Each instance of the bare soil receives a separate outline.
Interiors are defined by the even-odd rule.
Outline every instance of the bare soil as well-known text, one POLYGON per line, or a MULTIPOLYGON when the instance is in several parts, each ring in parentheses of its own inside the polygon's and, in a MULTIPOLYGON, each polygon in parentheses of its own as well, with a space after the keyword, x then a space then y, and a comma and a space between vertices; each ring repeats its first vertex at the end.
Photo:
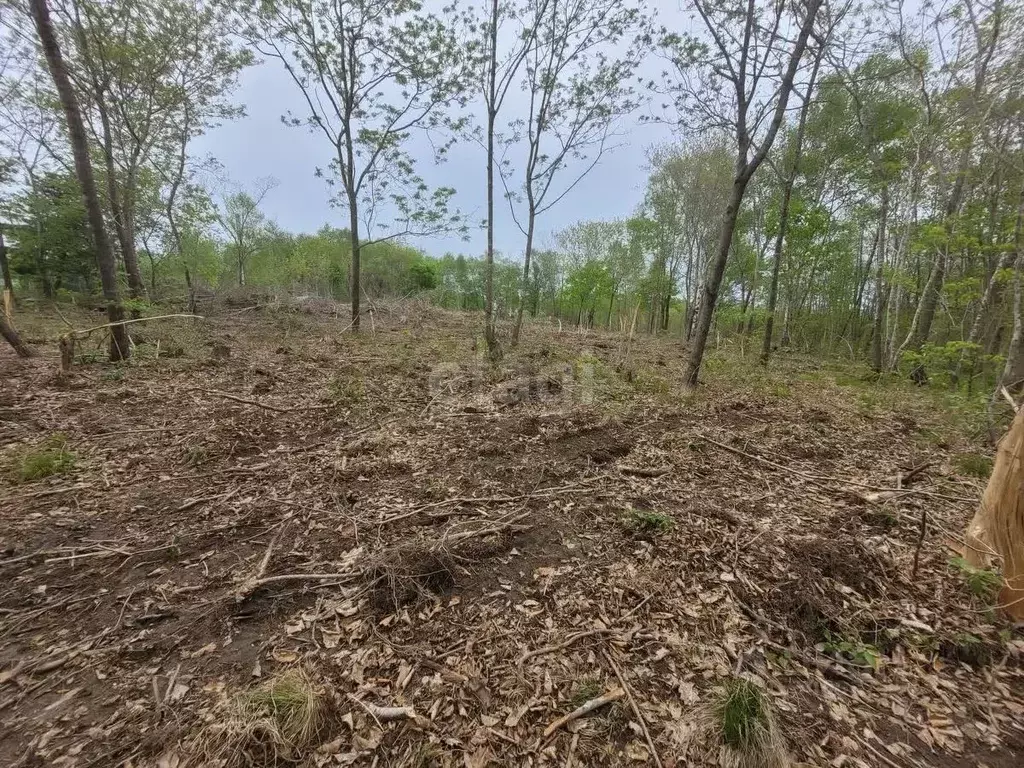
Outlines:
MULTIPOLYGON (((378 311, 359 337, 345 332, 344 310, 322 302, 312 306, 214 307, 205 319, 147 323, 133 363, 110 367, 85 344, 71 373, 59 374, 58 323, 46 314, 19 314, 19 325, 44 354, 26 361, 0 350, 0 765, 198 766, 197 734, 224 717, 238 694, 285 670, 303 668, 320 683, 340 715, 305 753, 261 757, 258 764, 431 766, 655 764, 636 714, 624 699, 544 739, 544 728, 577 705, 583 682, 601 692, 621 685, 608 659, 622 671, 664 766, 713 764, 696 725, 718 685, 735 670, 758 679, 776 703, 793 760, 814 766, 1020 766, 1024 760, 1024 638, 966 586, 950 559, 984 483, 955 473, 955 456, 980 449, 966 419, 927 392, 856 382, 846 368, 790 357, 764 373, 735 349, 712 355, 702 390, 690 395, 680 389, 682 349, 676 340, 637 339, 628 354, 618 336, 533 325, 499 370, 484 364, 476 317, 417 307, 378 311), (58 432, 76 459, 70 471, 30 482, 18 476, 18 462, 58 432), (377 706, 412 706, 419 718, 380 723, 354 699, 377 706), (629 518, 639 510, 668 518, 665 529, 638 535, 629 518), (928 521, 916 578, 910 579, 922 512, 928 521), (896 479, 927 463, 906 489, 896 479)), ((72 313, 78 327, 96 324, 72 313)))

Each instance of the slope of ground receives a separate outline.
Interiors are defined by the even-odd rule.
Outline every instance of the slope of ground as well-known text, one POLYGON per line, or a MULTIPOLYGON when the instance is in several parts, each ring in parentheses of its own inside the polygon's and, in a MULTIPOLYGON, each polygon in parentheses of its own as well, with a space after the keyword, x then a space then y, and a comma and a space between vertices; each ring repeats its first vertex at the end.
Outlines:
POLYGON ((924 393, 867 385, 815 362, 788 360, 767 375, 731 352, 709 360, 706 386, 694 396, 679 390, 682 350, 674 340, 637 340, 627 355, 619 337, 531 326, 527 341, 496 370, 486 365, 474 337, 476 318, 419 308, 380 313, 359 338, 347 333, 332 304, 220 309, 203 321, 171 320, 144 325, 134 362, 108 367, 84 344, 71 374, 59 375, 54 324, 42 315, 19 318, 31 341, 48 343, 41 358, 23 361, 0 349, 0 582, 0 764, 64 766, 270 764, 411 766, 716 764, 699 725, 717 686, 735 672, 757 679, 775 702, 793 760, 820 766, 1016 766, 1024 759, 1024 641, 988 607, 984 578, 949 565, 952 552, 984 484, 963 472, 975 451, 968 424, 924 393), (242 695, 285 673, 300 673, 333 712, 305 751, 269 750, 267 738, 222 749, 242 695), (545 728, 583 701, 619 687, 631 695, 544 737, 545 728), (57 450, 56 474, 31 480, 25 462, 57 450))

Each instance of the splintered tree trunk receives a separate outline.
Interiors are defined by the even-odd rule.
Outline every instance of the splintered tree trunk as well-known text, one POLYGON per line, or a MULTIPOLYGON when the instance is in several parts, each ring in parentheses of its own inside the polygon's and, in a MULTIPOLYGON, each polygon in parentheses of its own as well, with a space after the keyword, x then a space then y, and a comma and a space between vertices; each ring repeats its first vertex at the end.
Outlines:
POLYGON ((975 567, 989 566, 996 557, 1001 560, 1004 586, 997 602, 1011 617, 1024 620, 1024 408, 1020 408, 1008 432, 999 443, 993 471, 977 511, 966 532, 964 559, 975 567))
POLYGON ((17 354, 21 357, 27 358, 34 356, 34 351, 21 338, 4 313, 0 310, 0 334, 14 349, 17 354))
POLYGON ((47 0, 30 0, 29 5, 44 55, 64 111, 77 176, 80 183, 87 216, 95 245, 103 292, 107 307, 107 313, 111 328, 110 360, 115 361, 127 358, 130 354, 130 342, 124 322, 124 311, 117 282, 115 257, 107 232, 88 149, 86 134, 78 102, 67 72, 52 25, 47 0))

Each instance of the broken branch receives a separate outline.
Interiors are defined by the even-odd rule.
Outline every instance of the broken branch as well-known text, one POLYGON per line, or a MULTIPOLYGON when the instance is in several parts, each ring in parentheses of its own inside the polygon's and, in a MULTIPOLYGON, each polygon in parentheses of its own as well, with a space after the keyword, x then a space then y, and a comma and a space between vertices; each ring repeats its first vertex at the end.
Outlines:
POLYGON ((601 696, 588 701, 570 713, 561 717, 549 725, 543 733, 543 738, 547 738, 554 732, 568 724, 610 703, 617 701, 625 696, 624 689, 616 688, 601 696))

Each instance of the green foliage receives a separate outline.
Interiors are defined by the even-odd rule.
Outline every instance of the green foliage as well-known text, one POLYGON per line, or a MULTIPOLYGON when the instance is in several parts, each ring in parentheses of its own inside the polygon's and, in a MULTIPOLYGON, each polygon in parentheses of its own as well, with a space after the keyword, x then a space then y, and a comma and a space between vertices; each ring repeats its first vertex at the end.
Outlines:
POLYGON ((771 746, 776 740, 774 719, 770 703, 765 693, 753 682, 739 677, 729 679, 716 694, 711 710, 713 725, 722 744, 739 755, 751 756, 771 751, 771 746))
POLYGON ((581 680, 575 687, 569 700, 570 706, 574 709, 595 698, 601 694, 602 690, 602 685, 600 680, 588 677, 581 680))
POLYGON ((637 535, 644 535, 648 536, 666 533, 674 527, 674 521, 671 516, 651 510, 635 509, 630 509, 623 520, 623 525, 627 531, 637 535))
POLYGON ((354 376, 336 375, 328 382, 328 397, 333 404, 340 407, 351 407, 360 403, 364 399, 365 391, 363 380, 354 376))
POLYGON ((420 257, 411 264, 409 269, 411 282, 414 288, 418 290, 431 290, 436 288, 439 283, 439 271, 435 263, 425 258, 420 257))
POLYGON ((5 233, 13 243, 9 250, 10 267, 14 273, 36 284, 44 296, 50 298, 59 290, 65 297, 71 292, 90 293, 98 287, 98 272, 79 185, 73 174, 53 172, 43 175, 34 186, 12 196, 0 212, 0 220, 23 222, 4 226, 5 233))
POLYGON ((1002 585, 1002 577, 994 570, 976 567, 966 562, 963 558, 955 557, 950 559, 950 564, 958 570, 969 590, 978 598, 987 603, 993 603, 1002 585))
POLYGON ((955 461, 958 472, 962 474, 983 479, 988 478, 992 471, 993 463, 991 457, 982 454, 974 453, 965 453, 956 457, 955 461))
POLYGON ((185 460, 187 465, 193 468, 201 466, 209 461, 209 453, 206 447, 200 444, 190 444, 185 449, 185 460))
POLYGON ((881 660, 881 654, 878 648, 873 645, 864 643, 856 639, 851 639, 837 636, 826 630, 825 634, 826 638, 822 648, 827 652, 837 654, 860 666, 877 669, 881 660))
POLYGON ((16 464, 16 472, 17 478, 24 482, 29 482, 60 474, 66 474, 74 469, 76 458, 69 448, 67 437, 62 433, 57 432, 47 437, 40 446, 23 451, 17 459, 16 464))

